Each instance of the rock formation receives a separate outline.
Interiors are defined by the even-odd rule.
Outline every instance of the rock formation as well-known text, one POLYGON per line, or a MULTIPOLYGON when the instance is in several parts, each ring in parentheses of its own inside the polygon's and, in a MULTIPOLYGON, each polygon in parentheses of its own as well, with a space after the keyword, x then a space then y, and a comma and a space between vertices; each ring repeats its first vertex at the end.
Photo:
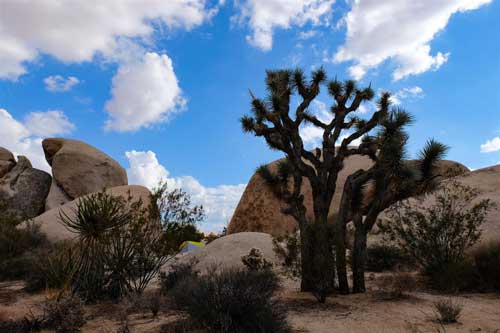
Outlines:
POLYGON ((107 155, 93 147, 83 142, 75 140, 56 138, 44 139, 42 144, 47 162, 51 165, 54 182, 51 187, 51 191, 47 201, 47 208, 53 208, 57 205, 67 200, 72 200, 81 196, 104 189, 128 184, 127 176, 126 172, 117 162, 107 155))
POLYGON ((44 211, 45 202, 51 183, 51 175, 43 171, 33 168, 29 160, 23 156, 18 156, 18 160, 16 163, 11 153, 4 149, 0 149, 0 161, 4 161, 0 165, 6 167, 1 170, 7 171, 0 178, 0 201, 7 205, 7 212, 21 218, 32 218, 38 215, 44 211))
MULTIPOLYGON (((71 239, 75 237, 75 235, 65 228, 63 224, 60 221, 60 214, 63 212, 71 217, 75 215, 76 209, 81 199, 87 196, 83 196, 67 203, 63 205, 49 210, 33 219, 33 222, 39 225, 42 232, 46 234, 48 239, 53 242, 63 240, 71 239)), ((142 186, 132 185, 128 186, 120 186, 107 189, 106 191, 112 195, 117 196, 121 196, 126 198, 130 195, 132 202, 138 201, 140 198, 143 203, 148 203, 150 199, 150 193, 148 189, 142 186)))
MULTIPOLYGON (((281 213, 281 209, 285 208, 285 204, 275 197, 259 174, 254 174, 250 180, 228 226, 228 234, 247 231, 256 232, 264 232, 276 236, 282 235, 294 231, 297 227, 296 222, 292 217, 281 213)), ((364 169, 368 168, 372 165, 372 161, 367 157, 354 155, 346 159, 344 168, 339 174, 336 187, 337 187, 331 205, 331 211, 329 219, 333 221, 340 202, 343 186, 348 175, 359 169, 364 169)), ((451 161, 441 161, 438 166, 436 173, 441 175, 446 178, 466 173, 468 169, 459 163, 451 161)), ((311 188, 308 181, 305 178, 301 188, 304 195, 304 203, 307 209, 307 215, 311 220, 313 217, 311 188)), ((269 165, 271 170, 275 169, 278 161, 274 161, 269 165)))
POLYGON ((0 178, 1 178, 6 174, 15 166, 16 162, 14 156, 11 152, 4 148, 0 147, 0 178))

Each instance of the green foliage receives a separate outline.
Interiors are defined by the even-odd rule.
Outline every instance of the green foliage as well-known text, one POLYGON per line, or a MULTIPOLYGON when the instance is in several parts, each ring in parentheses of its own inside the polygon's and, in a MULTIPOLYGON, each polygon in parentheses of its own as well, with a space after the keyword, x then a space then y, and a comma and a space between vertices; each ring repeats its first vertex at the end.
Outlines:
POLYGON ((430 204, 425 201, 426 197, 419 198, 417 203, 407 200, 398 203, 389 210, 389 222, 381 226, 382 232, 393 241, 408 255, 414 258, 418 264, 422 266, 427 273, 437 272, 442 268, 450 264, 463 262, 465 255, 465 251, 478 241, 481 233, 480 226, 484 223, 487 212, 492 208, 491 200, 482 200, 478 202, 474 202, 478 194, 474 189, 455 181, 441 186, 435 195, 435 202, 430 204))
POLYGON ((26 277, 26 290, 29 292, 35 292, 46 288, 61 289, 69 287, 78 267, 78 259, 79 257, 73 244, 69 242, 61 242, 53 245, 49 248, 36 252, 33 258, 33 262, 32 269, 26 277))
POLYGON ((168 190, 167 183, 161 182, 152 193, 152 202, 153 206, 150 210, 152 216, 157 218, 162 226, 163 230, 163 242, 167 247, 166 249, 170 254, 177 253, 181 244, 185 241, 201 241, 204 237, 203 233, 196 228, 196 224, 204 220, 205 216, 204 210, 202 206, 193 206, 189 195, 180 189, 168 190))
POLYGON ((0 281, 5 280, 23 279, 31 270, 33 265, 32 257, 35 250, 42 247, 46 246, 48 242, 44 234, 41 233, 39 226, 28 220, 24 227, 20 228, 21 221, 12 215, 7 213, 5 205, 0 202, 0 281))
POLYGON ((205 329, 209 332, 290 332, 289 326, 287 322, 285 309, 271 297, 278 286, 277 276, 270 270, 259 271, 226 269, 219 273, 213 272, 207 274, 185 279, 168 293, 177 308, 186 311, 193 326, 205 329))
POLYGON ((169 268, 168 272, 160 272, 160 287, 161 293, 165 295, 182 281, 197 277, 200 273, 193 267, 199 262, 194 259, 187 262, 177 263, 173 263, 169 268))
POLYGON ((244 265, 250 270, 264 270, 271 269, 273 264, 265 258, 260 250, 256 248, 252 248, 249 253, 249 254, 242 256, 241 259, 244 265))
POLYGON ((484 285, 485 289, 492 289, 500 291, 500 242, 497 241, 480 247, 474 251, 473 258, 479 274, 484 285))
POLYGON ((74 217, 67 214, 61 214, 61 222, 71 231, 78 235, 77 253, 78 257, 76 271, 73 275, 71 283, 73 290, 77 292, 87 301, 93 301, 104 298, 118 299, 130 293, 142 293, 152 279, 158 272, 161 266, 169 259, 160 226, 157 219, 158 213, 151 207, 145 208, 141 200, 133 202, 130 196, 126 199, 113 196, 105 192, 101 192, 81 199, 74 212, 74 217))
POLYGON ((407 256, 401 249, 395 246, 379 244, 380 245, 372 245, 367 248, 367 258, 366 267, 367 271, 377 272, 388 271, 397 268, 411 267, 415 264, 411 257, 407 256))
POLYGON ((445 324, 456 323, 460 317, 464 306, 460 303, 451 299, 441 300, 433 303, 435 314, 436 312, 436 318, 440 323, 445 324))

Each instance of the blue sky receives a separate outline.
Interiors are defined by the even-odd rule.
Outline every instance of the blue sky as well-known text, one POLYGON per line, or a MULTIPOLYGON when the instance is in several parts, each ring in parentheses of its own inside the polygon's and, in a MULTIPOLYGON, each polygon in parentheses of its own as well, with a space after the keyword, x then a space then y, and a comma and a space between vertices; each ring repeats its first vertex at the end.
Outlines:
MULTIPOLYGON (((410 152, 414 155, 431 136, 451 146, 448 158, 459 161, 474 169, 500 163, 500 3, 494 0, 224 0, 178 0, 38 1, 2 0, 0 4, 0 145, 30 158, 35 166, 47 170, 40 144, 42 138, 50 136, 70 137, 88 142, 112 156, 128 169, 130 182, 152 186, 161 178, 188 191, 196 202, 207 207, 208 219, 201 229, 218 231, 229 220, 246 184, 258 165, 280 157, 278 153, 269 151, 262 140, 242 133, 238 119, 249 110, 249 88, 258 96, 264 96, 265 69, 302 67, 306 72, 323 65, 330 77, 354 78, 379 90, 390 90, 394 95, 394 103, 412 112, 417 120, 411 128, 410 152)), ((331 101, 323 93, 311 110, 324 118, 331 101)), ((305 128, 303 134, 311 148, 317 141, 314 130, 305 128)), ((363 111, 368 115, 374 107, 367 103, 363 111)))

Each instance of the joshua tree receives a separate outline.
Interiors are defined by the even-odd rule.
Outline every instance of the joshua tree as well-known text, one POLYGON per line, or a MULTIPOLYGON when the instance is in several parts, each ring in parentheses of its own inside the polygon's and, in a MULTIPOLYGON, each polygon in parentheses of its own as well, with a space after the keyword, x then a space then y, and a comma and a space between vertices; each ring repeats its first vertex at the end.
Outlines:
MULTIPOLYGON (((301 238, 302 290, 315 291, 315 254, 331 254, 331 258, 320 259, 322 272, 331 272, 323 275, 333 280, 333 253, 324 232, 339 172, 343 169, 345 159, 353 155, 366 155, 375 162, 368 170, 358 170, 348 177, 345 184, 338 215, 335 223, 336 253, 339 288, 342 293, 348 292, 345 252, 346 246, 346 226, 349 221, 354 221, 356 232, 354 259, 355 282, 363 276, 366 247, 366 237, 376 220, 380 211, 396 200, 415 190, 405 182, 422 185, 432 168, 432 162, 441 156, 445 147, 433 141, 429 144, 428 153, 434 153, 434 159, 426 158, 419 165, 423 172, 418 175, 402 161, 407 135, 402 129, 412 119, 406 112, 399 110, 390 111, 390 93, 383 93, 377 103, 377 109, 367 121, 354 115, 362 103, 373 99, 374 93, 370 86, 359 90, 354 81, 349 80, 342 83, 335 79, 327 83, 328 93, 335 100, 330 109, 332 120, 326 123, 309 112, 308 107, 320 92, 320 86, 327 81, 325 71, 320 69, 312 73, 312 79, 308 82, 301 70, 290 71, 286 70, 268 71, 266 76, 267 98, 259 99, 252 94, 252 116, 245 116, 241 119, 243 131, 264 137, 270 148, 284 152, 286 158, 279 163, 275 174, 265 166, 259 168, 258 172, 270 186, 276 196, 288 205, 282 212, 291 216, 298 222, 301 238), (321 147, 312 151, 306 150, 299 130, 303 123, 311 123, 323 132, 321 147), (303 177, 309 181, 312 191, 314 220, 308 221, 301 191, 303 177), (290 110, 291 97, 297 93, 300 100, 294 112, 290 110), (373 190, 368 201, 364 194, 366 185, 372 185, 373 190), (377 127, 379 131, 375 136, 369 133, 377 127), (353 141, 361 139, 359 146, 353 146, 353 141), (400 189, 402 182, 406 185, 400 189)), ((355 284, 355 292, 364 290, 364 282, 355 284)))
MULTIPOLYGON (((344 161, 347 157, 357 154, 375 157, 376 152, 371 145, 362 145, 358 147, 350 147, 354 140, 361 138, 377 126, 387 116, 389 105, 389 93, 384 93, 380 99, 377 110, 368 121, 363 121, 356 117, 349 117, 365 101, 371 100, 374 96, 372 88, 358 89, 354 81, 339 82, 335 79, 327 83, 328 91, 335 101, 330 110, 333 116, 331 122, 323 122, 308 111, 309 104, 320 94, 320 86, 326 82, 326 73, 322 68, 312 73, 312 80, 307 82, 302 70, 289 71, 285 70, 267 72, 266 84, 269 94, 265 100, 258 99, 251 92, 253 116, 245 116, 241 119, 243 130, 264 137, 270 148, 284 152, 287 158, 279 164, 277 175, 273 173, 264 166, 259 169, 260 174, 271 184, 275 194, 288 204, 283 213, 293 216, 297 222, 301 232, 302 254, 302 290, 312 290, 314 282, 309 280, 311 270, 309 257, 305 250, 308 246, 304 244, 316 241, 304 239, 309 225, 326 225, 331 202, 334 194, 338 175, 344 165, 344 161), (299 130, 302 123, 310 123, 323 130, 322 147, 311 151, 305 149, 299 130), (306 209, 303 203, 303 197, 300 193, 303 177, 308 180, 312 188, 314 220, 309 222, 306 217, 306 209), (297 93, 301 101, 292 115, 290 107, 291 96, 297 93), (346 129, 351 132, 339 142, 341 136, 346 129), (290 187, 287 181, 290 177, 294 181, 290 187)), ((324 271, 331 268, 323 266, 324 271)), ((328 247, 327 243, 319 246, 328 247)), ((325 253, 324 248, 320 252, 325 253)))
MULTIPOLYGON (((350 175, 345 182, 338 218, 336 222, 342 232, 341 236, 345 239, 346 224, 352 219, 355 229, 355 234, 352 260, 353 282, 353 292, 365 292, 365 287, 364 275, 366 259, 367 236, 375 224, 380 213, 391 205, 398 201, 412 196, 421 194, 434 189, 437 183, 435 179, 439 176, 434 171, 434 164, 444 156, 448 147, 434 140, 429 140, 416 161, 410 162, 404 160, 406 153, 405 148, 408 136, 404 129, 412 120, 411 116, 405 111, 399 109, 390 112, 386 118, 381 122, 379 132, 374 136, 364 136, 363 141, 377 147, 377 153, 375 157, 373 166, 367 170, 360 170, 350 175)), ((339 280, 347 281, 345 266, 339 268, 339 280)), ((338 250, 337 255, 340 263, 345 255, 338 250)))

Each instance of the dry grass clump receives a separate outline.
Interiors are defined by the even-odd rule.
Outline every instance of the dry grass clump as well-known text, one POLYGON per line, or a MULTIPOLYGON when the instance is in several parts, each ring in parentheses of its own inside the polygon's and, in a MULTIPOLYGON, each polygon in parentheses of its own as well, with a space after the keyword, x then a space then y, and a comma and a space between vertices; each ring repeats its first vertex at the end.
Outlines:
POLYGON ((441 323, 444 324, 456 323, 460 317, 463 309, 463 304, 453 300, 451 298, 449 299, 436 301, 433 305, 434 307, 434 311, 436 316, 436 320, 441 323))
POLYGON ((394 300, 401 299, 405 298, 409 296, 408 294, 412 292, 416 289, 417 283, 416 278, 411 273, 398 271, 382 277, 377 281, 379 291, 375 294, 377 298, 385 300, 394 300))

